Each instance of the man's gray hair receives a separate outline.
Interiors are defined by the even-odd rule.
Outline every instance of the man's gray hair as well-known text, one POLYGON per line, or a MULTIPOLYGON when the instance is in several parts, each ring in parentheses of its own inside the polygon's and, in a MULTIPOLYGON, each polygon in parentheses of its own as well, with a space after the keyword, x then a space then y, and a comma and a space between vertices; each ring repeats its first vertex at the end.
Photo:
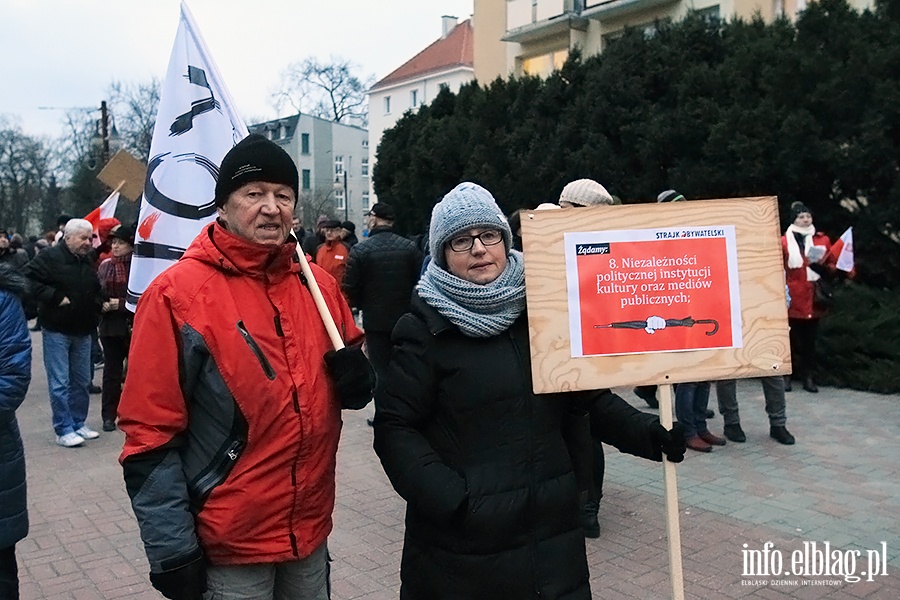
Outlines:
POLYGON ((78 218, 74 218, 67 222, 64 228, 64 237, 67 237, 81 231, 93 232, 93 226, 90 221, 78 218))

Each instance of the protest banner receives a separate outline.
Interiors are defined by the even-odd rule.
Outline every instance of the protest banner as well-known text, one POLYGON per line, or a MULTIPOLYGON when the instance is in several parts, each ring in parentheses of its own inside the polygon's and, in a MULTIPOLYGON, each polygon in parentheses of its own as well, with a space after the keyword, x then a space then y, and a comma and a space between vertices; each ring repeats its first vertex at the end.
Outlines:
POLYGON ((119 191, 122 196, 133 202, 139 200, 142 194, 147 172, 147 168, 145 164, 137 159, 125 150, 120 150, 110 159, 97 176, 98 179, 112 189, 119 191))
MULTIPOLYGON (((538 393, 599 389, 628 385, 659 384, 660 424, 672 428, 672 383, 788 374, 791 370, 784 274, 776 197, 580 208, 575 210, 526 211, 521 219, 525 264, 533 390, 538 393)), ((676 472, 674 463, 663 461, 671 590, 673 599, 684 599, 676 472)))
POLYGON ((791 371, 783 265, 776 198, 775 197, 581 208, 577 210, 527 211, 522 220, 534 392, 540 393, 593 389, 640 384, 661 384, 786 374, 791 371))

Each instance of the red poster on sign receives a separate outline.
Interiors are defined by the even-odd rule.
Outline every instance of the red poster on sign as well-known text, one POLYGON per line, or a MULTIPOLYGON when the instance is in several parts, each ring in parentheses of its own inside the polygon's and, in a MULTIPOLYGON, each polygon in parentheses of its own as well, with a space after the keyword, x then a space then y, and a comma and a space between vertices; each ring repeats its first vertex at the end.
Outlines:
POLYGON ((603 355, 692 350, 740 346, 740 315, 733 228, 721 227, 566 234, 567 268, 569 279, 570 320, 574 356, 603 355))

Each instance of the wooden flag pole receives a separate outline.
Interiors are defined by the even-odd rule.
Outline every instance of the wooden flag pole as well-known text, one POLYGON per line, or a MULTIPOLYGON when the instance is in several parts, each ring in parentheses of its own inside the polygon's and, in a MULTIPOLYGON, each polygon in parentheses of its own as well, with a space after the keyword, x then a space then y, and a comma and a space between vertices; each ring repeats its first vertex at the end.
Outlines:
MULTIPOLYGON (((670 576, 672 595, 672 600, 684 600, 684 595, 678 499, 675 464, 667 460, 664 455, 662 462, 664 469, 664 480, 666 503, 666 515, 670 576)), ((659 408, 660 422, 667 430, 673 427, 673 400, 672 387, 669 383, 658 387, 659 395, 659 408)))
POLYGON ((297 245, 297 252, 302 273, 306 279, 309 289, 333 346, 336 351, 346 347, 318 286, 317 282, 307 261, 306 256, 299 243, 297 245))

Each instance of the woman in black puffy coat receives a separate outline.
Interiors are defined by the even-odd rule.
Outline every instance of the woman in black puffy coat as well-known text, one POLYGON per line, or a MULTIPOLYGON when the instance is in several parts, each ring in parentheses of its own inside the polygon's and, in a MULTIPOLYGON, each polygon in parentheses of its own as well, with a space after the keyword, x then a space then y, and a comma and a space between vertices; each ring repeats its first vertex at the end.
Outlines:
POLYGON ((590 599, 589 575, 579 514, 582 497, 562 430, 579 415, 591 416, 603 440, 624 451, 653 460, 661 460, 663 451, 675 462, 684 456, 684 435, 663 429, 655 416, 642 413, 609 391, 538 395, 532 393, 522 257, 512 249, 510 228, 490 193, 476 184, 462 183, 446 195, 433 211, 430 232, 432 260, 420 281, 410 309, 393 330, 393 352, 386 386, 376 394, 375 449, 395 489, 407 502, 406 530, 401 568, 401 600, 465 600, 590 599))
POLYGON ((27 535, 28 529, 24 451, 15 412, 24 400, 31 378, 31 340, 20 299, 25 291, 25 277, 4 265, 0 265, 0 598, 14 600, 19 597, 15 544, 27 535))

